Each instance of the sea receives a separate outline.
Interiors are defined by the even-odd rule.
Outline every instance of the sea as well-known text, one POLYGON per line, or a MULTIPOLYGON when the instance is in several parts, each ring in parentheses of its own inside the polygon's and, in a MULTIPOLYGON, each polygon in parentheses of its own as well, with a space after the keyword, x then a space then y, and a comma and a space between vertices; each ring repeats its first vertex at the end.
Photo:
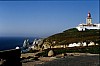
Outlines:
POLYGON ((29 42, 35 41, 33 40, 38 38, 34 37, 0 37, 0 51, 5 50, 15 49, 16 47, 17 46, 22 47, 23 45, 23 43, 25 39, 29 39, 29 42))

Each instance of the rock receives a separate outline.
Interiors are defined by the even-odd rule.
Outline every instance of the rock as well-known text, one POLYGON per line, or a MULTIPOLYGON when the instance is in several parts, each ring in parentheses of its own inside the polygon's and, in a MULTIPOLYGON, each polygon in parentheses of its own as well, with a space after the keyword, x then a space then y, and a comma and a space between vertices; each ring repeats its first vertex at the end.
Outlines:
POLYGON ((0 60, 0 66, 3 66, 6 61, 7 60, 1 59, 0 60))
POLYGON ((25 39, 27 40, 24 40, 23 46, 24 48, 28 48, 29 46, 29 39, 25 39))
POLYGON ((62 56, 65 56, 64 52, 63 54, 62 52, 62 56))
POLYGON ((48 56, 51 56, 49 57, 54 56, 54 54, 53 50, 51 50, 48 52, 48 56))
POLYGON ((62 58, 66 58, 64 57, 68 54, 62 53, 62 54, 62 58))
POLYGON ((70 56, 74 56, 72 53, 70 56))

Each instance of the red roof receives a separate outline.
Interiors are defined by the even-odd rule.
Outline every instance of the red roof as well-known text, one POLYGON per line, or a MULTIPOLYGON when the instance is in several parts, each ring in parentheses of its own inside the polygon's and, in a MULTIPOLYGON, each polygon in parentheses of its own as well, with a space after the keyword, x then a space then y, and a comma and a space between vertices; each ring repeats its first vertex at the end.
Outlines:
POLYGON ((91 15, 89 11, 88 16, 88 18, 91 18, 91 15))

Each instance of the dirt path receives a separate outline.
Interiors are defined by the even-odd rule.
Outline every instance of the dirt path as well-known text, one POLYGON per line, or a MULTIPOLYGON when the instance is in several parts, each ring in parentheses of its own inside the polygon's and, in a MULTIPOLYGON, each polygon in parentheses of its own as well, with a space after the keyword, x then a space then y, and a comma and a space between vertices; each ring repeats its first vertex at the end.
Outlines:
POLYGON ((68 57, 59 59, 48 62, 43 63, 45 64, 39 64, 34 66, 100 66, 99 63, 99 56, 70 56, 68 57))
POLYGON ((32 56, 33 58, 36 54, 44 52, 42 51, 38 51, 40 52, 33 53, 29 53, 21 54, 21 59, 23 57, 27 57, 32 56))

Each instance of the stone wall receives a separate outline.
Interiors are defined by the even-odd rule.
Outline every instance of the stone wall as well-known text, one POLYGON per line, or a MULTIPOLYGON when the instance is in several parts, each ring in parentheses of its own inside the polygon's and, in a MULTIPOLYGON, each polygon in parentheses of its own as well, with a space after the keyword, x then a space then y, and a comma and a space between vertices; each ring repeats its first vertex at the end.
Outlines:
POLYGON ((0 63, 1 61, 0 66, 22 66, 22 63, 20 62, 21 58, 20 60, 21 52, 21 50, 19 49, 14 49, 10 50, 0 51, 0 63))

